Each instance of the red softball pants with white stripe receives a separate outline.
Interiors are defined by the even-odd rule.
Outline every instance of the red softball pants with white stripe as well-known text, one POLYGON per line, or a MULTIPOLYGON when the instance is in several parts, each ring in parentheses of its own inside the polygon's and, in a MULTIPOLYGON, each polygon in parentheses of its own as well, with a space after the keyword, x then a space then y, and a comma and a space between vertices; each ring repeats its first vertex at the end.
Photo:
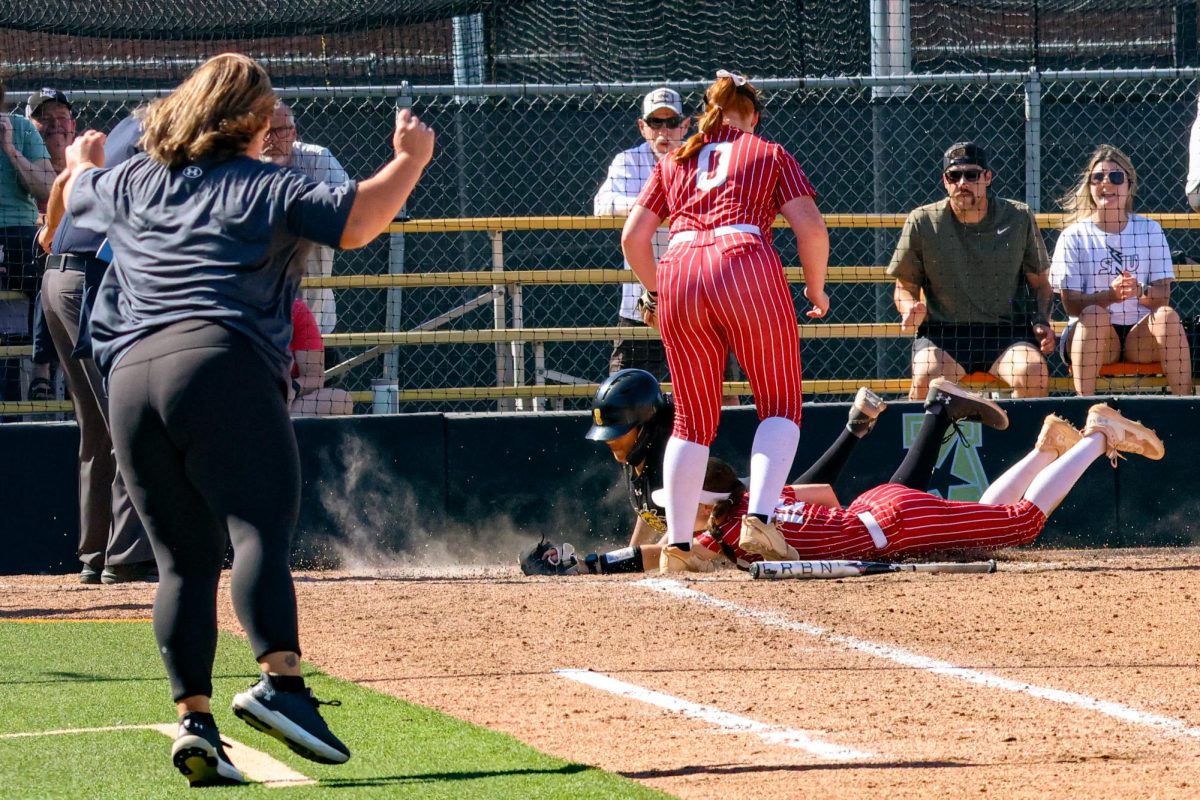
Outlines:
POLYGON ((854 500, 847 510, 851 514, 869 512, 876 520, 888 540, 887 546, 876 553, 887 556, 918 555, 941 550, 963 548, 996 549, 1026 544, 1034 540, 1045 526, 1046 518, 1042 511, 1028 499, 1014 504, 991 505, 974 502, 952 501, 897 484, 886 484, 867 491, 854 500))
POLYGON ((706 446, 712 443, 718 426, 722 395, 721 385, 727 351, 732 351, 752 386, 759 418, 784 417, 800 424, 802 400, 801 365, 797 321, 793 300, 777 252, 757 235, 742 233, 714 237, 711 232, 700 232, 695 239, 671 245, 657 267, 658 321, 667 357, 676 408, 674 436, 706 446))

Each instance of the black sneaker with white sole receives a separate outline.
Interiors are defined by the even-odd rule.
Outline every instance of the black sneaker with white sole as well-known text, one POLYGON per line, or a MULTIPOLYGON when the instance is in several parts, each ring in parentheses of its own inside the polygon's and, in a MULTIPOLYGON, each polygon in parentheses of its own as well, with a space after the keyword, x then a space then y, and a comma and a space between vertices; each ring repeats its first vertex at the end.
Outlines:
POLYGON ((307 687, 300 691, 284 691, 277 689, 268 674, 263 673, 258 681, 249 689, 236 695, 232 703, 234 713, 252 727, 279 740, 296 753, 315 762, 327 764, 342 764, 350 758, 350 751, 330 730, 318 710, 318 705, 340 705, 338 701, 326 702, 318 700, 307 687))
POLYGON ((924 406, 927 411, 935 406, 940 405, 945 408, 950 420, 955 421, 964 420, 977 421, 989 427, 999 430, 1007 429, 1009 423, 1007 413, 996 403, 964 388, 945 378, 935 378, 930 383, 924 406))
POLYGON ((172 763, 187 779, 191 787, 198 787, 246 784, 246 780, 240 771, 233 765, 225 752, 216 725, 203 718, 211 719, 211 715, 188 713, 180 721, 179 732, 172 748, 172 763))

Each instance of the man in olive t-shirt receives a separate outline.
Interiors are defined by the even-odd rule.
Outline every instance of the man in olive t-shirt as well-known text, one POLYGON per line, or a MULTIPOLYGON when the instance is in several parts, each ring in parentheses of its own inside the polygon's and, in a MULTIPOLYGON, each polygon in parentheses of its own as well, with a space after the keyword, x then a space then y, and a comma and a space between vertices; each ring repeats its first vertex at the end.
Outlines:
POLYGON ((956 382, 971 372, 989 372, 1012 387, 1014 397, 1042 397, 1048 395, 1048 365, 1044 356, 1054 349, 1054 335, 1049 318, 1053 296, 1048 279, 1049 259, 1034 216, 1026 205, 987 194, 993 178, 984 149, 972 141, 954 144, 943 156, 943 182, 948 198, 916 209, 909 214, 887 272, 895 280, 894 299, 904 331, 916 330, 912 353, 911 399, 923 398, 931 380, 942 375, 956 382), (1023 279, 1036 295, 1037 311, 1031 321, 1017 304, 1018 290, 1023 279))

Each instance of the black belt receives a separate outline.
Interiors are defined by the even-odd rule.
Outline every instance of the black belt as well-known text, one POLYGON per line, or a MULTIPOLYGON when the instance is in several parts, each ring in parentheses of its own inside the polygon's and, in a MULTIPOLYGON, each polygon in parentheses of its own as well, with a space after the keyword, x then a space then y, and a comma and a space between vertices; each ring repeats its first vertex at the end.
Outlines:
POLYGON ((90 261, 87 257, 73 254, 49 255, 46 262, 47 269, 55 269, 61 271, 70 270, 82 272, 86 271, 90 261))

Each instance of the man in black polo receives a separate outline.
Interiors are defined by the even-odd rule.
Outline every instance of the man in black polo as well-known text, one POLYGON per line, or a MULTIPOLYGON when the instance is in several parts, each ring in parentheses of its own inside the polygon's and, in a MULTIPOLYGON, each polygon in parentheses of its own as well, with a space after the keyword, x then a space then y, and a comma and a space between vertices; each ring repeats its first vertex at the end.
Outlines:
MULTIPOLYGON (((158 580, 154 554, 116 466, 108 425, 107 397, 102 378, 91 357, 86 331, 88 308, 108 263, 96 256, 104 243, 104 236, 75 226, 70 215, 64 213, 62 198, 63 181, 56 181, 49 201, 46 227, 39 233, 38 244, 49 253, 41 285, 43 311, 74 402, 75 414, 80 433, 80 528, 79 557, 82 562, 80 583, 91 584, 158 580)), ((105 145, 106 164, 114 166, 138 153, 136 145, 142 131, 137 120, 131 116, 114 127, 105 145)))

